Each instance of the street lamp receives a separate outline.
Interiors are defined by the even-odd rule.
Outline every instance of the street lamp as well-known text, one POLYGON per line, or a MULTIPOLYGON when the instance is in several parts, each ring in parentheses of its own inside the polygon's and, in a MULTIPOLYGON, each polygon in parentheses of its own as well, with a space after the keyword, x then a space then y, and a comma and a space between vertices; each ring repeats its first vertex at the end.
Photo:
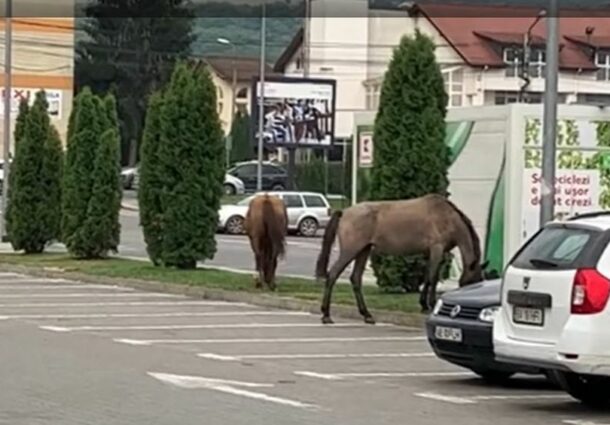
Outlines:
MULTIPOLYGON (((217 42, 223 45, 227 45, 232 47, 232 85, 231 108, 231 118, 230 120, 231 124, 230 128, 231 130, 234 123, 236 106, 236 94, 237 76, 235 60, 236 56, 236 46, 229 39, 223 38, 217 38, 217 42)), ((226 160, 228 168, 230 160, 230 147, 227 151, 226 160)), ((231 137, 231 142, 233 142, 231 133, 229 133, 229 137, 231 137)))
POLYGON ((535 27, 538 23, 546 14, 546 10, 541 10, 537 15, 535 19, 529 27, 524 36, 523 53, 521 68, 521 73, 520 78, 524 80, 524 84, 521 88, 519 94, 519 102, 522 102, 525 98, 526 92, 531 83, 531 80, 529 74, 529 67, 531 52, 531 48, 532 32, 535 27))
POLYGON ((265 87, 265 64, 266 58, 265 54, 266 38, 266 9, 265 0, 263 0, 261 6, 261 35, 260 58, 260 97, 258 117, 258 129, 259 133, 257 151, 257 157, 258 161, 257 166, 257 191, 262 191, 262 172, 263 150, 264 136, 263 132, 264 122, 264 109, 265 87))

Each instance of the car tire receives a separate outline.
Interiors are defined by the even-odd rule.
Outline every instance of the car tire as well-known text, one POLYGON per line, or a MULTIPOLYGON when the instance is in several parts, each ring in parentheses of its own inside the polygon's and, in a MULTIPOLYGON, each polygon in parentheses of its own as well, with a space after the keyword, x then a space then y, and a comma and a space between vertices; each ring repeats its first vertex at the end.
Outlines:
POLYGON ((585 406, 596 408, 602 408, 610 406, 610 392, 607 391, 610 387, 610 378, 606 377, 585 375, 568 372, 556 371, 555 376, 563 389, 574 398, 578 400, 585 406))
POLYGON ((298 230, 301 235, 307 237, 315 237, 317 233, 318 229, 318 221, 311 217, 307 217, 302 219, 298 226, 298 230))
POLYGON ((231 184, 225 184, 223 185, 224 193, 227 196, 234 196, 236 193, 236 187, 231 184))
POLYGON ((492 384, 503 384, 511 378, 514 374, 513 372, 509 372, 494 370, 474 370, 474 372, 486 382, 492 384))
POLYGON ((231 217, 226 221, 225 229, 228 234, 237 235, 245 233, 244 224, 244 218, 240 216, 236 215, 231 217))
POLYGON ((284 185, 280 184, 274 184, 271 189, 273 191, 281 191, 285 190, 285 189, 284 185))

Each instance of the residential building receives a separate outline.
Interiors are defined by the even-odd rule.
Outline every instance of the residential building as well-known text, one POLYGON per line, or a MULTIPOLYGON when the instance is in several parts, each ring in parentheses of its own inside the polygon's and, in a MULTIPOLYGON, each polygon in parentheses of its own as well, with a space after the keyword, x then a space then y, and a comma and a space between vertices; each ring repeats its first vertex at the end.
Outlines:
MULTIPOLYGON (((36 92, 41 89, 46 90, 51 120, 58 130, 65 145, 68 122, 72 104, 74 79, 74 18, 12 18, 11 118, 11 144, 15 120, 21 99, 26 98, 32 103, 36 92)), ((3 72, 0 76, 0 83, 3 87, 0 103, 0 121, 4 120, 4 92, 5 80, 3 72)), ((0 57, 4 58, 5 43, 0 43, 0 57)), ((0 34, 4 34, 5 28, 4 21, 0 21, 0 34)), ((0 125, 0 136, 3 131, 3 125, 0 125)), ((12 145, 10 152, 14 152, 12 145)))
MULTIPOLYGON (((251 114, 251 103, 252 99, 251 94, 253 81, 260 73, 260 60, 257 58, 222 56, 207 56, 203 61, 207 64, 212 76, 212 78, 217 90, 217 105, 219 115, 225 135, 229 135, 232 124, 233 92, 233 72, 235 72, 236 79, 235 92, 235 112, 246 113, 251 114)), ((272 66, 268 64, 266 66, 266 75, 272 75, 273 71, 272 66)))
MULTIPOLYGON (((417 29, 432 38, 436 46, 436 56, 443 74, 450 107, 503 104, 515 102, 542 102, 544 88, 546 24, 538 9, 527 7, 416 3, 405 3, 399 8, 382 9, 369 6, 369 0, 312 0, 312 18, 307 21, 309 31, 299 31, 275 64, 274 70, 289 76, 303 76, 304 60, 309 62, 309 77, 333 78, 337 80, 337 110, 336 137, 338 141, 349 140, 353 131, 354 112, 377 110, 383 79, 394 49, 404 35, 413 35, 417 29), (530 27, 529 84, 522 78, 524 41, 530 27), (339 10, 351 10, 350 16, 340 15, 339 10)), ((572 12, 560 18, 559 99, 562 103, 610 104, 610 19, 609 15, 589 16, 585 13, 572 12)))

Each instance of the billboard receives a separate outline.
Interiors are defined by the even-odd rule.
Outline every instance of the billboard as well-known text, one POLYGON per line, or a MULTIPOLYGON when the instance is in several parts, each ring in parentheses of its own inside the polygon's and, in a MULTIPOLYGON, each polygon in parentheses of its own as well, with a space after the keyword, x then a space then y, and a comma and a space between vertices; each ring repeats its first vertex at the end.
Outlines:
MULTIPOLYGON (((264 111, 263 132, 264 142, 267 147, 317 147, 328 148, 332 146, 334 140, 336 80, 321 79, 274 77, 265 78, 264 89, 264 111)), ((258 142, 259 134, 259 110, 261 91, 261 85, 259 79, 254 80, 252 94, 252 118, 253 140, 258 142)))

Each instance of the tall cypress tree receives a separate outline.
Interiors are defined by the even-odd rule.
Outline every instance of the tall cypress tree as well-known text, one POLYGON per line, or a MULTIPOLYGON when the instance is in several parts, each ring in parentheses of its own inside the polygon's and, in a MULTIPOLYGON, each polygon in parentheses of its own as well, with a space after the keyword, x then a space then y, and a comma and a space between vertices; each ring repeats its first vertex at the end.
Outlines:
MULTIPOLYGON (((417 31, 414 37, 405 36, 395 51, 384 80, 374 128, 375 154, 371 178, 371 199, 380 200, 411 199, 430 193, 446 194, 448 183, 447 172, 450 164, 448 150, 444 142, 447 98, 440 69, 435 58, 435 46, 431 39, 417 31)), ((416 290, 423 281, 426 265, 421 256, 409 257, 373 256, 372 263, 380 287, 395 287, 400 284, 409 290, 416 290)))
POLYGON ((18 133, 19 140, 16 155, 12 181, 14 185, 11 195, 10 204, 9 234, 12 246, 16 250, 23 250, 27 253, 41 253, 47 245, 58 237, 57 225, 59 204, 50 204, 58 201, 61 167, 61 147, 58 155, 54 141, 49 138, 53 131, 48 114, 48 105, 44 91, 39 91, 31 109, 26 115, 25 122, 22 121, 18 133))
POLYGON ((162 247, 161 260, 164 265, 182 268, 195 268, 197 261, 212 258, 216 251, 215 235, 225 170, 224 165, 224 147, 222 130, 216 107, 216 91, 210 75, 204 67, 192 69, 183 64, 178 64, 164 96, 161 123, 160 145, 158 153, 164 182, 164 190, 162 196, 162 247))
POLYGON ((162 244, 162 222, 163 212, 161 196, 164 183, 158 151, 160 147, 161 125, 161 117, 163 102, 163 94, 159 92, 151 96, 146 116, 146 122, 141 145, 139 172, 139 183, 138 194, 140 221, 149 257, 155 266, 161 263, 162 244))
POLYGON ((230 153, 230 159, 232 163, 237 162, 250 160, 254 158, 254 151, 252 143, 250 141, 250 134, 249 129, 250 121, 250 117, 246 114, 237 113, 231 129, 232 146, 230 153))
MULTIPOLYGON (((15 166, 16 162, 15 160, 18 156, 19 143, 24 137, 25 129, 25 125, 30 108, 27 100, 25 99, 20 100, 18 115, 15 121, 14 133, 14 146, 15 154, 11 165, 15 166)), ((10 172, 8 177, 9 181, 9 185, 7 197, 7 205, 6 218, 7 234, 10 239, 10 233, 12 217, 11 206, 12 195, 14 180, 14 172, 10 172)))

